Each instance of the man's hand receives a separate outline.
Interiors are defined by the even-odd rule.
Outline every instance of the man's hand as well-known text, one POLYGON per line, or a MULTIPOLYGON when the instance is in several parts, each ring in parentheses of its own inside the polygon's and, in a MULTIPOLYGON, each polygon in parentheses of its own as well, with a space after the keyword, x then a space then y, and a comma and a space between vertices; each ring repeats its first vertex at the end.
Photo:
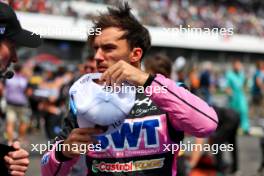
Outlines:
POLYGON ((14 147, 15 151, 7 153, 9 154, 4 157, 4 161, 5 160, 8 170, 9 168, 10 174, 12 176, 24 176, 27 169, 28 169, 29 161, 29 153, 20 147, 20 146, 19 142, 14 142, 12 146, 14 147))
MULTIPOLYGON (((81 153, 81 152, 79 149, 78 151, 74 150, 72 150, 73 145, 77 145, 79 146, 78 148, 80 149, 80 145, 84 145, 85 144, 87 145, 97 143, 97 142, 93 136, 94 135, 98 134, 103 133, 103 130, 98 128, 76 128, 72 130, 68 137, 64 142, 64 143, 62 144, 71 146, 69 150, 68 151, 66 146, 65 149, 67 150, 62 151, 62 154, 67 157, 70 158, 78 157, 81 153)), ((74 148, 76 149, 76 147, 74 148)))
POLYGON ((133 66, 122 60, 119 61, 107 69, 103 74, 100 79, 102 81, 106 81, 106 85, 110 85, 114 86, 115 84, 120 85, 124 82, 127 81, 127 82, 136 86, 143 86, 148 78, 149 76, 149 74, 144 72, 137 68, 133 66))

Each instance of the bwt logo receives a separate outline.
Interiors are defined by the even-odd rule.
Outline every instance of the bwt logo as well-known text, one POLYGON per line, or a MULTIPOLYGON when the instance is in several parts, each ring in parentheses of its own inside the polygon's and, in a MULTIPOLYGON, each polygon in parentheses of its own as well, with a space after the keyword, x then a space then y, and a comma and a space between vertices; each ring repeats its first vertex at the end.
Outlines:
POLYGON ((97 140, 99 140, 101 144, 102 150, 106 150, 111 146, 116 150, 121 151, 127 149, 137 149, 139 148, 140 140, 144 140, 145 147, 148 148, 154 148, 159 146, 159 139, 158 130, 161 124, 159 120, 160 119, 152 119, 150 120, 141 121, 130 123, 123 123, 121 129, 109 135, 103 136, 99 136, 98 135, 97 140), (141 137, 144 136, 143 138, 141 137))
POLYGON ((4 27, 0 27, 0 33, 2 36, 5 32, 5 29, 7 28, 4 27))

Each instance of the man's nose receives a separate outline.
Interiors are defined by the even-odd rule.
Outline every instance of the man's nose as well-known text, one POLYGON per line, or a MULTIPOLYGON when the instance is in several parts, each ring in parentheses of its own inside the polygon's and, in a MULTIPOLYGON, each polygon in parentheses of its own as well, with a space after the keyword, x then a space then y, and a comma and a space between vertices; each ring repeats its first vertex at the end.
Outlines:
POLYGON ((99 48, 99 50, 98 48, 95 54, 94 59, 97 61, 103 61, 104 59, 104 55, 103 51, 99 48))

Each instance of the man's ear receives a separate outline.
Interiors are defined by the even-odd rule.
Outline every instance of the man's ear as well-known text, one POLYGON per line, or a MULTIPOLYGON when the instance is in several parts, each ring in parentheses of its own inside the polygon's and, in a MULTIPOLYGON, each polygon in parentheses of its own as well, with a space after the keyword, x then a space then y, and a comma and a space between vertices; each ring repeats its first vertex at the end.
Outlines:
POLYGON ((143 54, 143 50, 140 48, 133 48, 133 49, 131 53, 130 59, 130 63, 134 64, 140 62, 141 59, 143 54))

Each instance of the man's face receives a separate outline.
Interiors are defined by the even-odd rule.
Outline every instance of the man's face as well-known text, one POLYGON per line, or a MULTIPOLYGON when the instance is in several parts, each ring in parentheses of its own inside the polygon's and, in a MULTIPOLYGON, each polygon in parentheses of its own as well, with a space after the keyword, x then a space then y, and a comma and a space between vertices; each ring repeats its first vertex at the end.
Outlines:
POLYGON ((236 60, 233 64, 233 66, 234 70, 238 72, 239 71, 242 69, 242 63, 238 60, 236 60))
POLYGON ((264 61, 261 61, 261 65, 260 68, 264 73, 264 61))
POLYGON ((101 34, 101 35, 96 36, 93 45, 93 47, 95 51, 95 57, 94 55, 97 64, 97 68, 98 72, 104 72, 107 68, 111 66, 120 60, 123 60, 129 63, 130 62, 131 52, 130 48, 126 39, 119 39, 123 36, 124 32, 118 28, 114 27, 111 27, 104 29, 101 34))
POLYGON ((2 72, 2 73, 6 71, 9 66, 10 66, 11 62, 15 62, 17 61, 15 45, 11 42, 9 41, 4 41, 0 42, 0 72, 2 72))
POLYGON ((84 72, 87 73, 93 73, 97 72, 96 64, 96 60, 92 59, 93 60, 87 60, 85 64, 84 65, 84 72))

